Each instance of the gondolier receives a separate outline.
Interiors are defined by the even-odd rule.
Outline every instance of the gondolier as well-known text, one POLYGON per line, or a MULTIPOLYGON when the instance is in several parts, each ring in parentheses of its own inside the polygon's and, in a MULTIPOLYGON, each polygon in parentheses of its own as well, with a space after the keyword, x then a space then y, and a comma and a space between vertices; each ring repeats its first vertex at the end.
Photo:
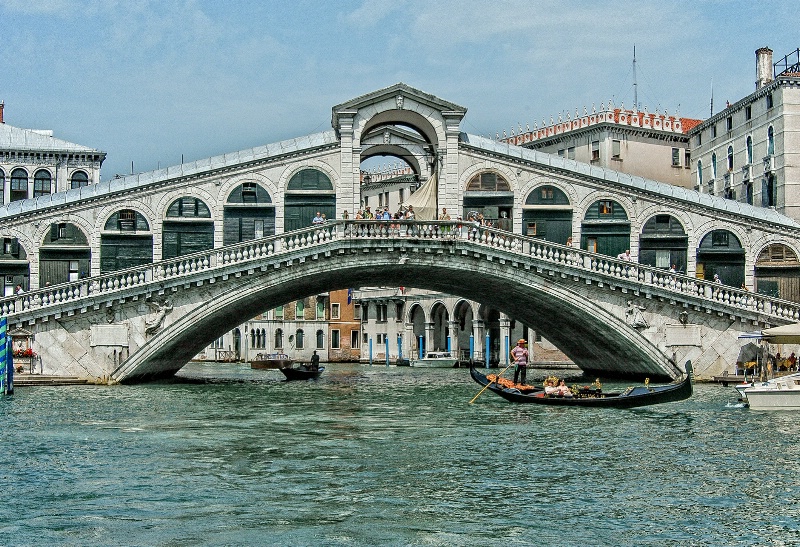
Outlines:
POLYGON ((513 359, 515 364, 514 379, 515 384, 519 383, 524 384, 526 383, 527 366, 529 358, 529 350, 525 347, 526 341, 523 339, 519 339, 516 346, 511 350, 510 354, 513 359))

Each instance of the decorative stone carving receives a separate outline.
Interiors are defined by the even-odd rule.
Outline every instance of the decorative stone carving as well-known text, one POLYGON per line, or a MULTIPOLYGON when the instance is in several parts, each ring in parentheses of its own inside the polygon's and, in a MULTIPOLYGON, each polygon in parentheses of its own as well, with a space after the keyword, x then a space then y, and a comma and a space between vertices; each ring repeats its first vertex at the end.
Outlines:
POLYGON ((404 99, 405 98, 401 95, 397 95, 396 99, 396 103, 397 109, 403 109, 404 99))
POLYGON ((148 305, 153 313, 151 317, 145 318, 145 335, 152 335, 158 332, 162 328, 166 315, 171 312, 173 308, 168 299, 164 299, 163 301, 148 301, 148 305))
POLYGON ((629 300, 627 301, 626 320, 629 325, 637 329, 644 329, 649 328, 649 324, 644 317, 642 313, 646 308, 635 303, 629 300))

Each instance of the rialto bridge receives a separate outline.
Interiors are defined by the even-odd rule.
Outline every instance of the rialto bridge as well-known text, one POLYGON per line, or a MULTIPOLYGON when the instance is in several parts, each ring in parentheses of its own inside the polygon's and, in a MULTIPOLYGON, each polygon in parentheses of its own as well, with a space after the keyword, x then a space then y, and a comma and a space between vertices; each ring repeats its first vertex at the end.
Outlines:
POLYGON ((538 330, 584 369, 675 377, 685 359, 693 360, 697 376, 710 376, 729 368, 738 353, 739 332, 800 320, 797 303, 751 290, 786 286, 797 267, 799 224, 771 211, 462 133, 459 125, 467 109, 399 83, 334 107, 331 131, 9 204, 0 208, 0 236, 5 241, 0 266, 5 282, 23 286, 25 292, 0 299, 0 310, 15 326, 30 330, 47 369, 89 378, 124 381, 172 374, 210 342, 247 319, 283 303, 338 288, 403 285, 441 291, 484 302, 538 330), (483 229, 478 238, 446 237, 423 222, 412 236, 374 232, 367 223, 332 222, 321 228, 303 229, 318 210, 333 218, 362 207, 360 163, 381 154, 402 158, 422 181, 436 173, 438 207, 464 216, 472 210, 508 215, 511 230, 483 229), (614 258, 630 248, 632 262, 614 258), (718 272, 725 284, 703 281, 718 272), (563 246, 569 236, 577 243, 571 248, 563 246))

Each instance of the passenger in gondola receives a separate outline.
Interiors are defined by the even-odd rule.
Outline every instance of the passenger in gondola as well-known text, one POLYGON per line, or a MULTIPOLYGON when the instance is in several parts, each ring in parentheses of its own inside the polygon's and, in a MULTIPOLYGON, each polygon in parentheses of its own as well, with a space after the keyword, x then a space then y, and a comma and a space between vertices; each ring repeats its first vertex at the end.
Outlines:
POLYGON ((558 383, 557 390, 557 395, 565 397, 572 397, 573 394, 570 388, 566 384, 564 378, 558 383))
POLYGON ((556 384, 556 380, 552 377, 548 377, 544 382, 544 389, 545 395, 557 395, 558 391, 558 388, 556 384))

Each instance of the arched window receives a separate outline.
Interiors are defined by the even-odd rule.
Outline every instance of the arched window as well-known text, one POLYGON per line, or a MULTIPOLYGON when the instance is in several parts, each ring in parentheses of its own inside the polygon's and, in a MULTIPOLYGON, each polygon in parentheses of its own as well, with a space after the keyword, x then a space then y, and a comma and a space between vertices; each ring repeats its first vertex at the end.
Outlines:
POLYGON ((729 145, 727 152, 727 167, 728 171, 732 171, 734 167, 734 160, 733 147, 729 145))
POLYGON ((210 208, 201 200, 193 197, 183 197, 174 201, 167 210, 167 217, 176 218, 211 218, 210 208))
POLYGON ((10 202, 26 199, 28 198, 28 174, 24 169, 18 168, 11 171, 10 190, 10 202))
POLYGON ((717 177, 717 158, 716 153, 712 153, 711 165, 712 171, 712 179, 716 179, 717 177))
POLYGON ((747 163, 752 165, 753 161, 753 148, 752 137, 748 135, 746 139, 747 159, 747 163))
POLYGON ((33 196, 34 198, 45 195, 51 194, 51 184, 52 178, 50 172, 44 169, 39 169, 34 176, 34 189, 33 196))
POLYGON ((149 225, 146 218, 140 213, 134 210, 128 209, 123 209, 112 214, 105 223, 104 230, 107 231, 133 232, 142 231, 149 231, 149 225))
POLYGON ((703 178, 702 161, 698 159, 697 168, 697 183, 700 187, 703 183, 703 178))
POLYGON ((316 331, 316 349, 320 349, 324 348, 324 333, 322 329, 316 331))
POLYGON ((262 187, 254 182, 245 182, 237 187, 229 194, 224 207, 223 236, 223 244, 227 245, 249 240, 256 239, 275 234, 275 208, 267 191, 262 187))
POLYGON ((494 172, 485 172, 474 176, 468 184, 466 190, 469 191, 498 191, 507 192, 511 191, 509 183, 501 176, 494 172))
POLYGON ((297 302, 296 300, 295 318, 296 320, 300 320, 304 319, 304 313, 305 305, 303 300, 298 300, 297 302))
POLYGON ((257 344, 256 331, 255 329, 251 329, 250 332, 250 339, 251 337, 250 346, 252 348, 258 348, 257 344))
POLYGON ((283 347, 283 333, 282 329, 279 328, 275 330, 274 338, 274 348, 277 349, 282 349, 283 347))
POLYGON ((72 175, 70 179, 70 187, 74 189, 74 188, 78 188, 88 186, 88 176, 86 172, 80 171, 75 171, 72 175))
POLYGON ((263 349, 266 347, 267 340, 266 337, 266 330, 261 328, 260 333, 260 348, 263 349))
POLYGON ((295 337, 296 347, 298 349, 304 349, 304 331, 301 329, 297 329, 295 337))
POLYGON ((767 154, 770 155, 774 155, 774 130, 772 126, 771 125, 768 129, 768 149, 767 154))

